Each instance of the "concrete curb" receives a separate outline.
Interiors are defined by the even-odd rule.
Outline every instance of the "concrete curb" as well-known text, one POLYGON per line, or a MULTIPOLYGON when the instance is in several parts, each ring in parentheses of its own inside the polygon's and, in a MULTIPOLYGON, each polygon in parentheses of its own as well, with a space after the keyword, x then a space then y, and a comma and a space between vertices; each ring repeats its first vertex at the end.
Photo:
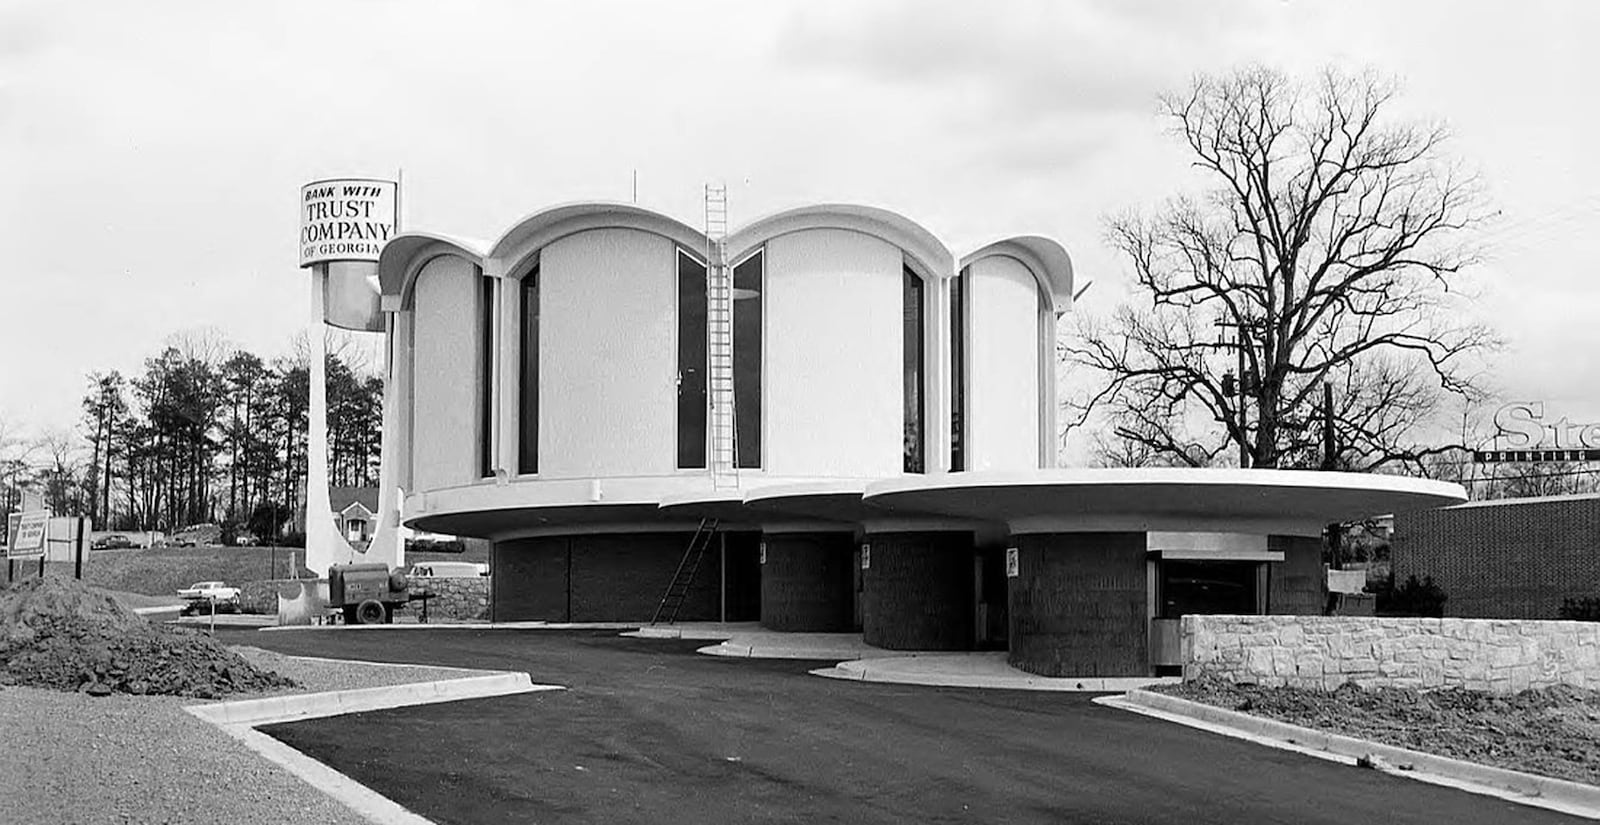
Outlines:
POLYGON ((533 685, 527 673, 508 673, 354 690, 272 697, 185 707, 191 714, 218 725, 259 725, 391 708, 538 691, 564 689, 554 685, 533 685))
POLYGON ((260 627, 261 631, 322 631, 327 632, 384 631, 459 630, 634 630, 640 627, 638 623, 561 623, 539 622, 471 623, 408 623, 395 624, 355 625, 330 624, 318 625, 275 625, 260 627))
POLYGON ((214 725, 270 761, 278 765, 376 825, 433 825, 432 822, 334 769, 255 729, 257 725, 285 722, 382 709, 541 691, 564 690, 560 685, 534 685, 526 672, 501 672, 463 678, 372 688, 185 706, 187 712, 214 725))
POLYGON ((1144 690, 1132 690, 1122 696, 1097 699, 1100 703, 1231 736, 1352 764, 1361 759, 1377 759, 1377 768, 1389 774, 1452 787, 1590 819, 1600 819, 1600 787, 1479 764, 1309 728, 1144 690))
POLYGON ((1000 676, 981 674, 904 671, 904 659, 885 658, 841 662, 834 667, 810 671, 811 675, 837 679, 947 687, 1024 690, 1047 692, 1118 692, 1157 683, 1177 680, 1172 678, 1066 677, 1043 677, 1024 674, 1017 676, 1000 676))
POLYGON ((738 658, 783 659, 837 661, 852 660, 860 657, 862 652, 858 649, 796 648, 777 646, 724 642, 700 648, 696 652, 703 655, 738 658))

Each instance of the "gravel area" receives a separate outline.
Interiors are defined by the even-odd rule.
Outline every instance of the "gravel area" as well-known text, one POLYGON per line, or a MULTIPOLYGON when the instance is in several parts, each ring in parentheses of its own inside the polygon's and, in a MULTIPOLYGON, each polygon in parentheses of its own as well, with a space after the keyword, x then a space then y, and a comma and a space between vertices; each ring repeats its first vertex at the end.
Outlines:
POLYGON ((1422 691, 1388 688, 1363 689, 1350 684, 1331 692, 1291 688, 1268 688, 1212 680, 1155 687, 1150 690, 1307 727, 1473 762, 1600 786, 1600 692, 1558 687, 1503 696, 1457 689, 1422 691))
MULTIPOLYGON (((0 687, 0 823, 174 823, 223 822, 235 825, 355 825, 366 821, 215 727, 182 710, 198 701, 176 697, 115 695, 100 697, 22 687, 0 687)), ((300 689, 231 696, 233 700, 285 693, 306 693, 371 687, 462 677, 476 672, 452 669, 306 660, 287 657, 253 648, 232 648, 258 666, 274 670, 300 683, 300 689)))

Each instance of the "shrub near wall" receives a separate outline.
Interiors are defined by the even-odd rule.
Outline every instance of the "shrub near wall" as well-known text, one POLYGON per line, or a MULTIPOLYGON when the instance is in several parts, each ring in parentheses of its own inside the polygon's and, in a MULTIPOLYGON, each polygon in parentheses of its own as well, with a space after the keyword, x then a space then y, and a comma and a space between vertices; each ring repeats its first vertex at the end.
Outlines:
POLYGON ((1600 624, 1580 622, 1501 620, 1288 616, 1184 616, 1180 629, 1185 680, 1214 676, 1231 682, 1331 690, 1349 681, 1364 687, 1459 688, 1505 694, 1558 685, 1600 690, 1600 624))

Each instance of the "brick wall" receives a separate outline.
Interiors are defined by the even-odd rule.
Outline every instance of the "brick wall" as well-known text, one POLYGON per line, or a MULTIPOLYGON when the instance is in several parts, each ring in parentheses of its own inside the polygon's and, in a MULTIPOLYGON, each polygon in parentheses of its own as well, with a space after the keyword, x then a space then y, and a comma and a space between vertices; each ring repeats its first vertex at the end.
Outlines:
POLYGON ((1180 621, 1185 680, 1211 676, 1238 683, 1332 689, 1348 681, 1366 687, 1459 688, 1502 693, 1562 684, 1587 689, 1600 688, 1600 624, 1584 622, 1288 616, 1186 616, 1180 621))
POLYGON ((763 627, 783 632, 847 632, 853 628, 855 608, 854 575, 854 534, 849 532, 811 532, 807 533, 777 533, 764 535, 765 559, 760 571, 760 620, 763 627))
POLYGON ((1015 538, 1019 553, 1019 576, 1010 580, 1009 613, 1009 663, 1020 669, 1044 676, 1141 676, 1149 674, 1146 539, 1144 532, 1023 535, 1015 538))
POLYGON ((1564 598, 1600 596, 1600 496, 1589 495, 1476 504, 1396 515, 1391 548, 1396 585, 1403 584, 1409 575, 1431 576, 1448 597, 1444 607, 1446 617, 1555 619, 1564 598))
MULTIPOLYGON (((495 543, 493 553, 494 587, 493 612, 495 621, 648 622, 654 613, 693 536, 693 531, 589 535, 521 539, 495 543)), ((715 621, 720 611, 719 552, 714 544, 705 554, 678 617, 678 621, 715 621)))
POLYGON ((868 644, 893 650, 969 650, 974 642, 973 576, 974 556, 973 534, 966 532, 901 532, 869 534, 865 540, 871 549, 869 565, 862 570, 862 639, 868 644))
POLYGON ((1284 552, 1284 561, 1270 564, 1268 591, 1268 614, 1319 615, 1323 613, 1326 605, 1326 575, 1322 562, 1323 539, 1315 537, 1283 536, 1269 536, 1269 549, 1284 552))

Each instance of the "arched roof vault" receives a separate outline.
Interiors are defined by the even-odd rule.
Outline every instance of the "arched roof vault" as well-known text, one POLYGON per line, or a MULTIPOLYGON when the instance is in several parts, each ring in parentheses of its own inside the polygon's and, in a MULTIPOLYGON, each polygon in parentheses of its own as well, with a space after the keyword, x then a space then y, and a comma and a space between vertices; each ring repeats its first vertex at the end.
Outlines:
POLYGON ((1056 241, 1042 236, 1030 235, 1010 237, 987 245, 963 257, 959 267, 964 268, 984 258, 998 255, 1015 258, 1033 273, 1045 295, 1050 299, 1052 312, 1058 315, 1071 311, 1074 279, 1072 262, 1064 247, 1056 241))
POLYGON ((954 256, 931 232, 904 216, 881 208, 850 204, 821 204, 786 210, 760 218, 736 230, 728 237, 727 250, 729 261, 736 261, 773 238, 794 232, 816 229, 841 229, 860 232, 893 244, 909 254, 925 273, 934 277, 944 277, 954 272, 954 256))

